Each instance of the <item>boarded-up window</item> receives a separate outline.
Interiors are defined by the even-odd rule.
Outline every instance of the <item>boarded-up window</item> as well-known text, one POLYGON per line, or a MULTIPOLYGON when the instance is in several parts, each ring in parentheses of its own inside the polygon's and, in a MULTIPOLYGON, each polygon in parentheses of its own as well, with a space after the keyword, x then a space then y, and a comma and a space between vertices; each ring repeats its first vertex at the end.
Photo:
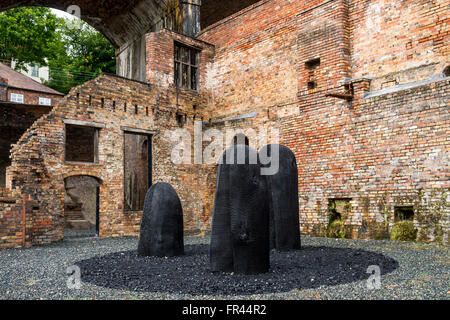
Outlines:
POLYGON ((94 127, 90 127, 73 125, 66 125, 66 133, 65 156, 65 160, 71 162, 84 162, 93 163, 97 162, 98 150, 98 133, 99 129, 94 127))
POLYGON ((126 132, 125 135, 124 144, 124 173, 125 207, 125 211, 138 211, 143 210, 145 197, 148 190, 151 184, 151 137, 147 135, 130 133, 126 132))

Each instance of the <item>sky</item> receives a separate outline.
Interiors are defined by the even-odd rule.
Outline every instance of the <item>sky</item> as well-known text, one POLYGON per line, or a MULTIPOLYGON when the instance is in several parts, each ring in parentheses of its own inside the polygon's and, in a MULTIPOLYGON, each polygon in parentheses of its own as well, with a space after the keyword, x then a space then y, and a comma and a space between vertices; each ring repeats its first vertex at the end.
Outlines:
POLYGON ((53 13, 58 17, 73 18, 75 17, 63 11, 55 9, 51 9, 52 13, 53 13))

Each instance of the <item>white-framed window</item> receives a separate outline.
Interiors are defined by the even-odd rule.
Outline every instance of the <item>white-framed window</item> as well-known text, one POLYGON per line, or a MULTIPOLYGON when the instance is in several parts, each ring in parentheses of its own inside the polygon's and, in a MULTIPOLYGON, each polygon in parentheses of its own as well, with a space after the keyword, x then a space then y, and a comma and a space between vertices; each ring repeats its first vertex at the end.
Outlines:
POLYGON ((20 103, 24 103, 24 96, 21 94, 11 93, 11 102, 20 103))
POLYGON ((52 102, 50 98, 47 98, 39 97, 39 105, 42 105, 51 106, 51 102, 52 102))

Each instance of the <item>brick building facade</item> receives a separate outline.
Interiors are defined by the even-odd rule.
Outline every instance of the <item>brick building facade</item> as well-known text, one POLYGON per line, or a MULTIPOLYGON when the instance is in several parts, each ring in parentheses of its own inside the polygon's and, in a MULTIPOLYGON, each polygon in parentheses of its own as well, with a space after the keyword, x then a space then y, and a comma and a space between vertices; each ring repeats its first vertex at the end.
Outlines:
MULTIPOLYGON (((89 176, 99 180, 98 212, 100 237, 137 235, 140 221, 139 199, 127 202, 127 194, 137 195, 143 187, 138 172, 147 172, 152 182, 163 181, 173 184, 182 201, 186 231, 198 234, 208 233, 210 226, 216 178, 216 164, 197 164, 192 153, 190 164, 177 164, 172 161, 174 148, 179 141, 171 139, 179 129, 194 135, 200 124, 202 130, 252 129, 266 132, 272 137, 278 132, 280 142, 294 151, 299 166, 299 197, 301 230, 304 235, 325 236, 331 210, 338 211, 345 227, 345 236, 355 238, 386 238, 399 212, 408 212, 418 231, 418 241, 449 244, 449 108, 450 79, 448 73, 450 12, 446 1, 322 0, 309 1, 261 0, 217 22, 212 21, 194 38, 166 30, 146 34, 146 82, 138 82, 114 76, 103 75, 74 89, 49 113, 34 123, 11 150, 12 163, 7 172, 7 189, 0 189, 0 247, 43 244, 64 239, 65 180, 70 177, 89 176), (92 161, 71 161, 66 158, 68 148, 73 148, 67 138, 71 126, 92 128, 92 151, 79 151, 92 155, 92 161), (127 166, 142 167, 138 156, 127 158, 137 148, 148 170, 137 169, 130 175, 127 166), (196 81, 196 89, 175 87, 176 80, 185 85, 196 81), (127 134, 144 136, 148 139, 127 140, 127 134), (193 52, 187 60, 177 57, 181 52, 193 52)), ((261 147, 258 135, 249 136, 250 146, 261 147)), ((226 137, 224 143, 231 144, 231 137, 226 137)), ((87 144, 74 141, 75 147, 87 144)), ((188 149, 198 147, 195 142, 188 149)))
POLYGON ((20 103, 28 105, 41 105, 54 106, 58 104, 64 95, 63 94, 36 81, 16 71, 1 63, 0 64, 0 102, 7 102, 20 103))

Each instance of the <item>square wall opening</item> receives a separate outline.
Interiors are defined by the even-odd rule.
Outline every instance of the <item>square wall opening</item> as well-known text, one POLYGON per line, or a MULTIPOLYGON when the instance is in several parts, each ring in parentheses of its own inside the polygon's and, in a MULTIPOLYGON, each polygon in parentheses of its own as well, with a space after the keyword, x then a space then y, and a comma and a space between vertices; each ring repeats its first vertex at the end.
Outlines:
POLYGON ((66 124, 66 131, 65 154, 65 161, 70 162, 77 162, 94 163, 98 162, 98 137, 99 129, 94 127, 83 126, 73 125, 66 124))
POLYGON ((397 206, 395 207, 394 208, 394 220, 395 222, 404 221, 413 221, 414 219, 414 211, 413 206, 397 206))

